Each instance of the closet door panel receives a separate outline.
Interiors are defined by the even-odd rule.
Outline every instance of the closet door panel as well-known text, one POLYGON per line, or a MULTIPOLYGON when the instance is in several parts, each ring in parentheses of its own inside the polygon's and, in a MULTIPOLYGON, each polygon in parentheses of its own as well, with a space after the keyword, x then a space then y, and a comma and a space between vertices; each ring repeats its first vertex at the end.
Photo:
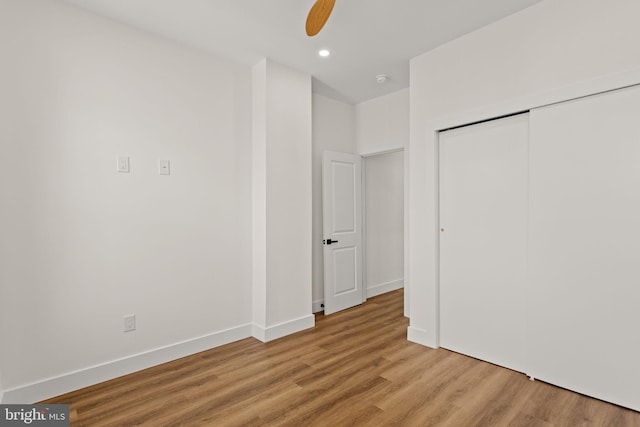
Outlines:
POLYGON ((530 374, 541 380, 640 411, 640 246, 640 88, 634 87, 538 109, 531 112, 530 158, 529 249, 527 297, 527 351, 530 374))
POLYGON ((440 343, 442 347, 519 371, 524 371, 524 308, 527 166, 528 114, 524 114, 444 132, 439 135, 440 165, 440 343))

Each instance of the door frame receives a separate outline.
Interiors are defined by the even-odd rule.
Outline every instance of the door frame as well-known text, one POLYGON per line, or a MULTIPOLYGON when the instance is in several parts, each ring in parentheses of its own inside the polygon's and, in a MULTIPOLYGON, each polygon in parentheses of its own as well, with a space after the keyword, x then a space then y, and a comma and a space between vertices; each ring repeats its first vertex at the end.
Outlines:
POLYGON ((403 228, 404 232, 403 241, 404 252, 403 255, 404 269, 403 276, 404 298, 404 316, 409 318, 409 307, 410 295, 406 280, 408 268, 407 260, 408 256, 407 248, 408 242, 408 212, 407 208, 408 186, 407 150, 403 147, 394 148, 359 155, 363 158, 362 177, 362 214, 363 234, 362 238, 363 244, 363 283, 364 301, 367 301, 368 276, 367 278, 367 261, 366 242, 367 238, 366 227, 366 159, 372 157, 399 152, 403 152, 403 197, 404 201, 403 206, 403 228))

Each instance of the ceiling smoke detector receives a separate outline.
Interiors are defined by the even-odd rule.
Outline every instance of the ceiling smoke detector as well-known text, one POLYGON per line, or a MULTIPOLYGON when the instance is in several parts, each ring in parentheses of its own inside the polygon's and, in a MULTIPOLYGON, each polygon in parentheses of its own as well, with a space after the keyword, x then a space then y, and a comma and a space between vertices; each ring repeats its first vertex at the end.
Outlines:
POLYGON ((380 74, 382 75, 377 75, 376 78, 377 83, 382 84, 388 81, 389 77, 388 75, 380 74))

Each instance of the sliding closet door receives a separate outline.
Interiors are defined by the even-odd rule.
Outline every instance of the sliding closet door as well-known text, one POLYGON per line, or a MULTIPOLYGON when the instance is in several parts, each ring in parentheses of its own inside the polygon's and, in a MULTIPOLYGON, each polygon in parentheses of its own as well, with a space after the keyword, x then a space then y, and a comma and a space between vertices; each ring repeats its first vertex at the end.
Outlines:
POLYGON ((530 167, 530 258, 528 296, 529 312, 527 347, 532 375, 542 380, 640 411, 640 228, 640 88, 634 87, 539 109, 531 112, 530 167))
POLYGON ((526 227, 528 113, 444 132, 439 134, 440 176, 440 342, 442 347, 520 371, 524 370, 524 294, 526 227))

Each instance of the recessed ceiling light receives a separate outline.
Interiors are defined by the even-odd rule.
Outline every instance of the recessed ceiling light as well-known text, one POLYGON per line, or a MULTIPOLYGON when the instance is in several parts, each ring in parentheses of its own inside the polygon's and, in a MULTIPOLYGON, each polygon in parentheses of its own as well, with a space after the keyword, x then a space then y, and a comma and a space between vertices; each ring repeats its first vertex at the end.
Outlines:
POLYGON ((382 74, 376 76, 376 81, 380 84, 386 83, 389 79, 389 76, 387 75, 382 74))
POLYGON ((328 57, 330 55, 330 51, 326 49, 322 49, 318 51, 318 55, 322 57, 328 57))

